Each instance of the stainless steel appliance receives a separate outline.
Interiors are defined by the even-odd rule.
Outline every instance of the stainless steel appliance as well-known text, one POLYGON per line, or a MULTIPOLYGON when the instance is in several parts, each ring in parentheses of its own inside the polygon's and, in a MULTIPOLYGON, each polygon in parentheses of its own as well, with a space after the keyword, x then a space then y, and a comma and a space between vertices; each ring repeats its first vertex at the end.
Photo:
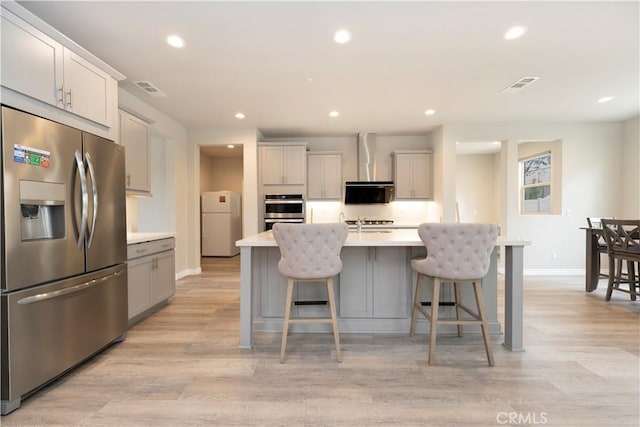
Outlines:
POLYGON ((394 189, 394 185, 393 181, 387 181, 377 180, 376 143, 376 137, 375 133, 367 132, 358 134, 358 144, 357 148, 358 166, 358 181, 347 181, 345 184, 345 204, 349 205, 354 204, 384 204, 388 203, 393 199, 394 189))
POLYGON ((265 231, 271 230, 273 225, 278 222, 300 223, 304 223, 305 219, 305 202, 302 194, 266 194, 264 197, 264 221, 265 231))
POLYGON ((0 176, 2 227, 0 285, 0 337, 1 343, 0 366, 0 411, 4 415, 18 408, 22 398, 76 365, 114 341, 123 339, 127 328, 127 289, 124 148, 112 142, 67 126, 2 106, 1 117, 2 172, 0 176))
POLYGON ((368 182, 352 181, 347 181, 345 185, 345 204, 383 204, 388 203, 392 200, 394 188, 393 182, 389 181, 372 181, 368 182))

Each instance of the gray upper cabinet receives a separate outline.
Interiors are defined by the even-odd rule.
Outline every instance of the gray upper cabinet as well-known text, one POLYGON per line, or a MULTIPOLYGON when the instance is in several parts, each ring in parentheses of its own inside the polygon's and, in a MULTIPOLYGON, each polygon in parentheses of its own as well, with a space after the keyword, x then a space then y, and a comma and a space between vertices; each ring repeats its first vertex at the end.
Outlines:
POLYGON ((307 152, 308 168, 307 166, 308 174, 308 190, 307 194, 308 199, 340 200, 342 197, 342 189, 343 185, 342 176, 342 154, 337 152, 307 152))
POLYGON ((395 200, 433 200, 433 152, 426 150, 397 150, 392 153, 393 159, 393 167, 395 187, 395 200))
POLYGON ((306 185, 306 144, 294 145, 270 145, 261 144, 260 149, 260 162, 261 172, 260 176, 262 185, 306 185))
POLYGON ((126 188, 129 193, 150 193, 151 189, 150 178, 150 135, 147 123, 136 117, 124 111, 119 110, 120 124, 120 143, 125 146, 126 150, 125 164, 126 174, 126 188))
POLYGON ((114 101, 117 97, 117 81, 107 73, 10 12, 3 8, 2 13, 1 32, 2 66, 1 70, 2 86, 37 100, 64 110, 107 127, 114 127, 114 101))
POLYGON ((1 69, 2 86, 6 87, 51 105, 62 107, 62 94, 59 90, 63 84, 63 46, 6 10, 2 9, 1 26, 1 50, 2 54, 1 69))

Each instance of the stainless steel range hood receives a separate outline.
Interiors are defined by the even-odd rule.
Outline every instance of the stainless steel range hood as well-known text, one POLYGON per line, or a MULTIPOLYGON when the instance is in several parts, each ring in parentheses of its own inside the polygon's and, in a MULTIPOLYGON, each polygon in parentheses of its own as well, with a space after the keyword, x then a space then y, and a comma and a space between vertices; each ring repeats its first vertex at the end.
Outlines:
POLYGON ((369 132, 358 134, 358 144, 357 148, 358 166, 358 181, 347 181, 345 189, 345 204, 374 204, 389 203, 393 197, 394 185, 392 181, 377 181, 376 144, 376 138, 375 133, 369 132))

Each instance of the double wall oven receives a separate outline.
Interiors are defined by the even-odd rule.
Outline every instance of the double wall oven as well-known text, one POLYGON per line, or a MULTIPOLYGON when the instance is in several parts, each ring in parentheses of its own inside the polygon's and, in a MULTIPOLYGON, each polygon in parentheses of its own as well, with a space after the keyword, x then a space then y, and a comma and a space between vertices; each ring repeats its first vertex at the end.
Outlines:
POLYGON ((264 197, 264 227, 265 231, 271 230, 274 224, 279 222, 296 223, 305 223, 305 202, 302 194, 266 194, 264 197))

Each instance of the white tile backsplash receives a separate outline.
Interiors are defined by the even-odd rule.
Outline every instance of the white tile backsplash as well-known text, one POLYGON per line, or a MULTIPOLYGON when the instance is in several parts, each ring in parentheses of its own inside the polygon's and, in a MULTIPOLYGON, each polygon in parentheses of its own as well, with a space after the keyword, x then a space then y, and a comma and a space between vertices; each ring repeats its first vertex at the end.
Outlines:
POLYGON ((359 217, 365 217, 368 219, 392 219, 396 225, 415 225, 425 222, 441 222, 441 209, 439 204, 435 202, 419 201, 395 201, 388 204, 372 205, 345 205, 340 202, 330 201, 308 201, 306 204, 306 218, 307 222, 321 223, 334 222, 338 222, 340 215, 340 211, 344 213, 345 219, 355 219, 359 217))

